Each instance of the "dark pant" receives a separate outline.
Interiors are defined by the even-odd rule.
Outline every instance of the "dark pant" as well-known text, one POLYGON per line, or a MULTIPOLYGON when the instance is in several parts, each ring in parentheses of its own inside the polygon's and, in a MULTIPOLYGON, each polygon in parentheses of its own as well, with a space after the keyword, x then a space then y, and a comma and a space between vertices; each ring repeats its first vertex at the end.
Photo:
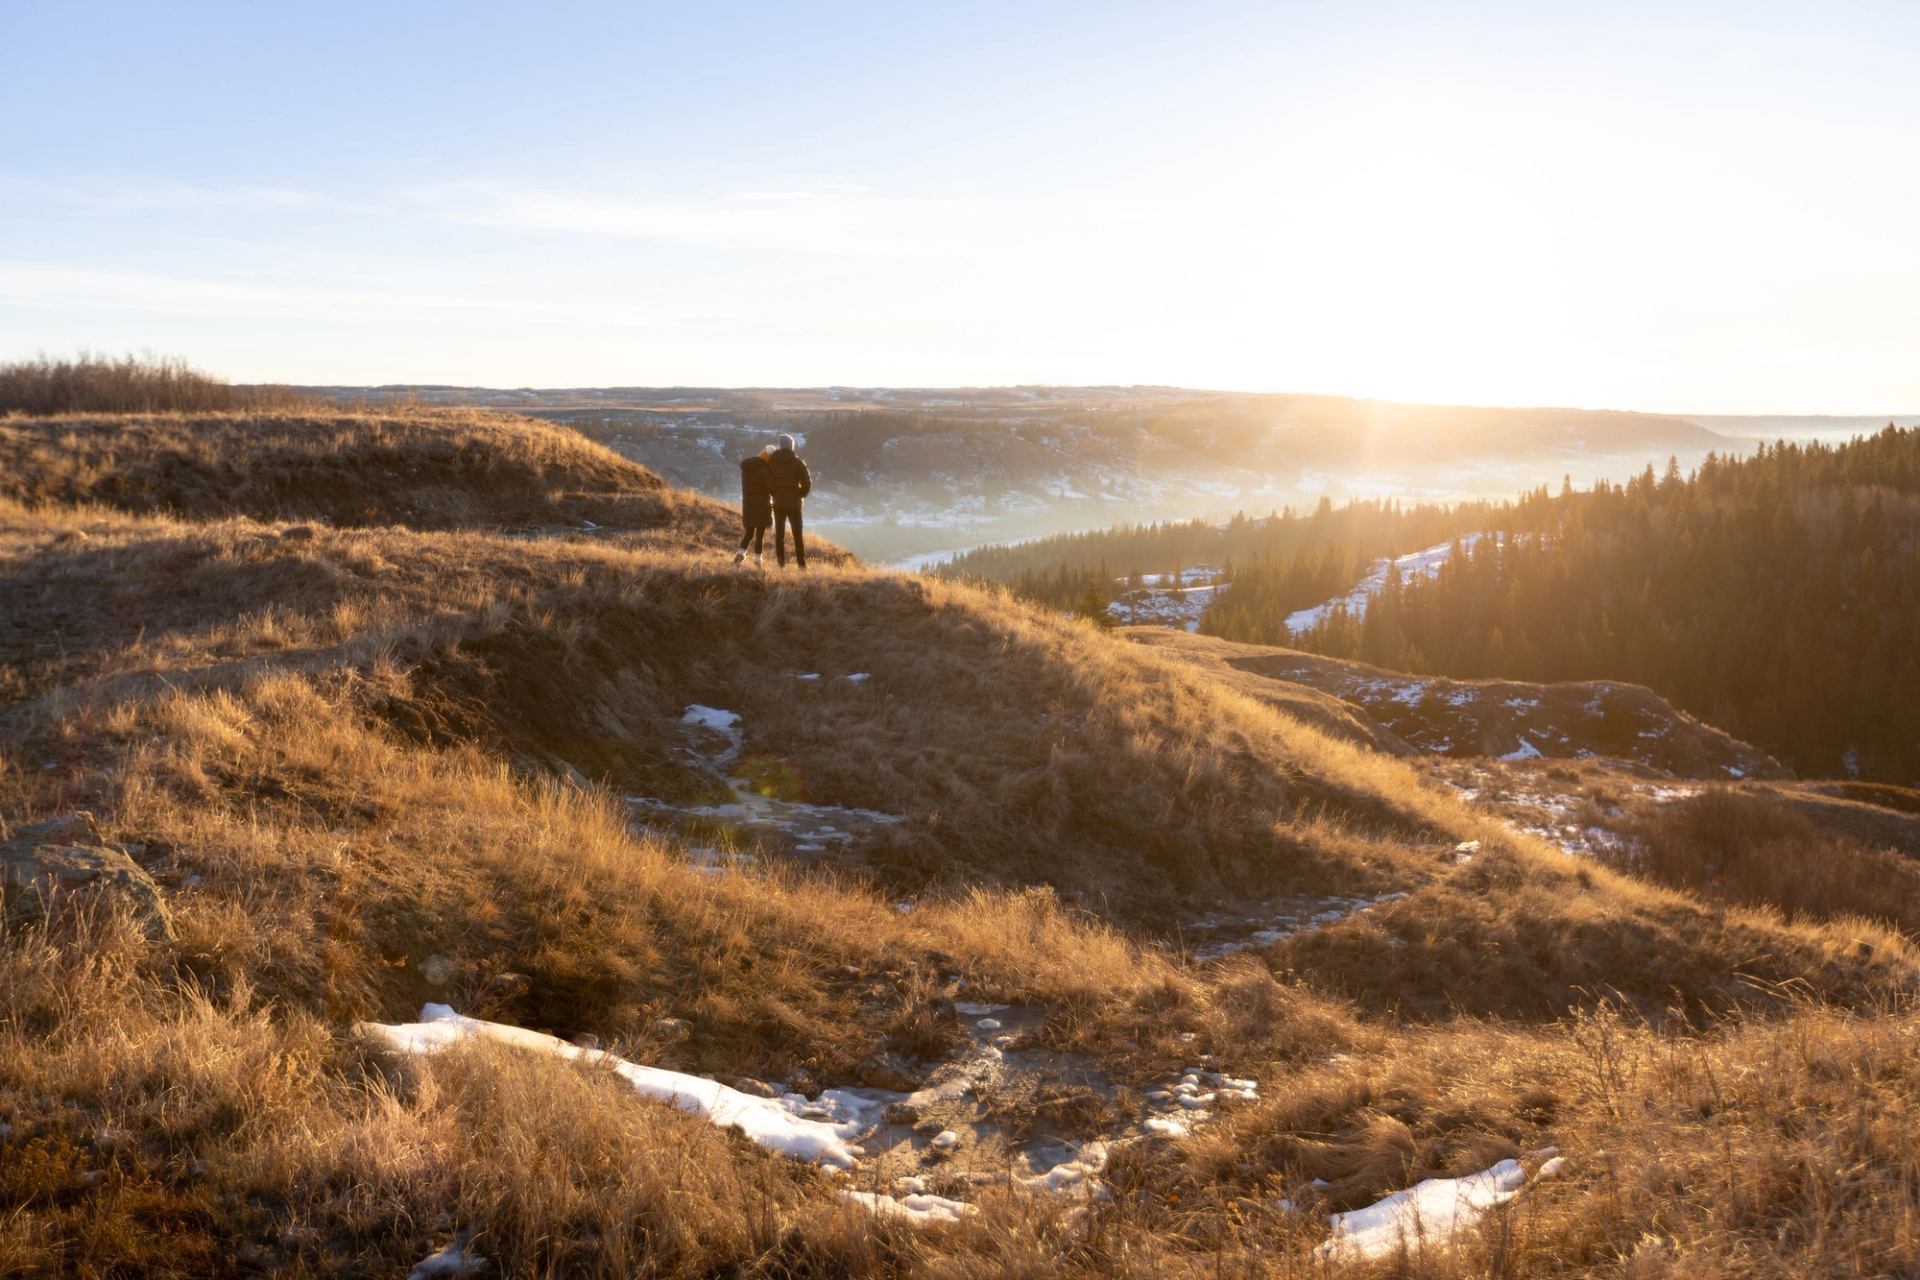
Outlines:
POLYGON ((762 552, 764 534, 767 526, 763 524, 744 524, 745 531, 740 544, 740 550, 745 551, 750 549, 757 555, 762 552))
POLYGON ((801 510, 797 508, 789 510, 776 507, 774 515, 776 557, 780 566, 784 568, 786 561, 785 538, 787 526, 791 522, 796 563, 803 570, 806 566, 806 560, 803 536, 803 519, 801 510))

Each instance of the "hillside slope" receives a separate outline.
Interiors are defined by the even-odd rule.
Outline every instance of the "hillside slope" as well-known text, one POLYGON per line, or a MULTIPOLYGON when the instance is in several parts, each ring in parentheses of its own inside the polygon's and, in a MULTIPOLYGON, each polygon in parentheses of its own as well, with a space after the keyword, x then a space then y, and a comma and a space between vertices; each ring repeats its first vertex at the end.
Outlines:
POLYGON ((1370 729, 1421 753, 1463 758, 1494 757, 1510 760, 1610 757, 1684 778, 1779 778, 1791 774, 1764 752, 1677 710, 1650 689, 1618 682, 1591 681, 1545 684, 1500 680, 1461 680, 1418 676, 1284 648, 1239 643, 1158 627, 1131 627, 1122 632, 1134 642, 1169 651, 1192 663, 1245 674, 1273 691, 1268 696, 1300 699, 1317 692, 1337 701, 1370 729))
MULTIPOLYGON (((1466 1174, 1560 1144, 1574 1170, 1423 1262, 1421 1275, 1576 1273, 1656 1232, 1708 1265, 1787 1238, 1812 1275, 1844 1256, 1895 1266, 1915 1245, 1892 1206, 1920 1199, 1920 1182, 1889 1153, 1911 1149, 1920 1096, 1904 1064, 1920 964, 1904 937, 1855 913, 1791 921, 1764 896, 1733 905, 1567 858, 1435 785, 1405 761, 1335 737, 1174 658, 982 590, 844 565, 786 577, 729 568, 693 500, 663 494, 669 522, 617 540, 498 527, 321 527, 209 510, 200 518, 0 501, 0 893, 0 1272, 391 1275, 460 1240, 510 1275, 1211 1276, 1226 1271, 1376 1274, 1376 1260, 1319 1257, 1330 1211, 1358 1208, 1427 1176, 1466 1174), (627 1063, 727 1080, 785 1122, 846 1116, 849 1172, 833 1176, 634 1092, 605 1058, 576 1063, 476 1040, 425 1061, 355 1023, 408 1027, 440 1003, 481 1018, 613 1049, 627 1063), (1790 1161, 1896 1170, 1819 1202, 1756 1195, 1790 1161), (955 1204, 943 1225, 907 1215, 929 1193, 955 1204), (1832 1119, 1870 1103, 1892 1118, 1870 1131, 1832 1119), (1818 1055, 1799 1089, 1780 1061, 1818 1055)), ((272 492, 278 482, 245 453, 222 459, 272 492)))
POLYGON ((673 532, 677 544, 717 545, 737 519, 724 504, 668 487, 652 472, 573 433, 507 414, 465 410, 321 414, 294 412, 164 415, 92 415, 0 420, 0 453, 9 464, 0 477, 0 496, 24 503, 98 503, 129 511, 170 513, 196 520, 239 514, 267 520, 321 520, 343 527, 401 524, 417 528, 589 528, 673 532))

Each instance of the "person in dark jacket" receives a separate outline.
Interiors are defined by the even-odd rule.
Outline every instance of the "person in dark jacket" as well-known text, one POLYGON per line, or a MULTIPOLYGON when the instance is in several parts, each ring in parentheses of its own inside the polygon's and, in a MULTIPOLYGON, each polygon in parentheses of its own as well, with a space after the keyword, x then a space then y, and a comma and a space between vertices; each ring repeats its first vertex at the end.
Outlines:
POLYGON ((811 490, 811 475, 805 463, 796 455, 793 436, 784 434, 779 437, 778 447, 767 459, 768 483, 773 510, 777 562, 784 568, 786 563, 785 536, 788 524, 792 527, 796 564, 801 571, 807 567, 803 536, 802 502, 811 490))
POLYGON ((743 538, 734 558, 734 564, 741 564, 751 546, 756 565, 761 563, 764 533, 773 522, 768 459, 774 448, 769 445, 741 462, 743 538))

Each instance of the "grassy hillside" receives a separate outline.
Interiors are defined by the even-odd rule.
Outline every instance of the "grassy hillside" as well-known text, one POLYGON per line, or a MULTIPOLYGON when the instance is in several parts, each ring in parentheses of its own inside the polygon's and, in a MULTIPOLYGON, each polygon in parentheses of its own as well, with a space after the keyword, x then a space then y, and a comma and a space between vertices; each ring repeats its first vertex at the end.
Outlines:
MULTIPOLYGON (((139 513, 49 499, 0 503, 0 840, 122 844, 157 883, 170 920, 144 929, 110 899, 75 892, 38 918, 9 896, 0 981, 0 1274, 397 1274, 462 1230, 508 1275, 831 1276, 1310 1274, 1325 1222, 1277 1204, 1350 1209, 1417 1180, 1560 1144, 1573 1169, 1402 1275, 1573 1274, 1640 1256, 1642 1274, 1731 1274, 1769 1257, 1795 1275, 1914 1262, 1920 1094, 1904 1053, 1920 965, 1904 937, 1836 911, 1796 923, 1760 894, 1732 907, 1561 856, 1455 800, 1410 768, 1164 656, 978 589, 835 565, 800 580, 729 569, 701 503, 663 491, 664 520, 622 539, 527 535, 484 473, 420 461, 420 473, 482 477, 425 516, 395 490, 386 521, 314 530, 312 507, 139 513), (1195 1060, 1258 1080, 1260 1093, 1190 1139, 1116 1143, 1095 1205, 961 1176, 987 1167, 934 1165, 936 1186, 979 1207, 956 1226, 914 1229, 838 1200, 834 1179, 635 1095, 603 1072, 481 1047, 426 1064, 396 1061, 349 1032, 355 1020, 410 1021, 421 1002, 607 1044, 634 1061, 814 1090, 931 1071, 963 1039, 955 993, 1032 1011, 1031 1051, 1078 1061, 1108 1084, 1045 1104, 1101 1127, 1195 1060), (764 790, 901 819, 827 856, 737 832, 639 828, 627 796, 696 809, 715 783, 683 714, 696 703, 741 715, 742 769, 764 790), (1226 960, 1196 960, 1181 941, 1190 915, 1281 891, 1406 895, 1226 960), (695 856, 714 842, 755 857, 714 872, 695 856), (1880 1123, 1832 1122, 1871 1104, 1880 1123)), ((128 421, 248 476, 251 494, 293 494, 276 466, 304 467, 295 422, 128 421)), ((438 459, 471 420, 406 414, 379 429, 438 459)), ((536 451, 545 429, 489 418, 515 450, 536 451)), ((44 443, 7 435, 6 475, 44 443)))
POLYGON ((200 520, 231 515, 286 521, 321 520, 344 527, 400 524, 419 529, 600 527, 613 531, 644 530, 689 545, 705 545, 738 519, 724 504, 665 486, 653 472, 571 432, 505 414, 466 409, 398 412, 241 412, 0 419, 0 453, 9 463, 0 480, 0 496, 29 504, 101 504, 134 512, 162 512, 200 520))

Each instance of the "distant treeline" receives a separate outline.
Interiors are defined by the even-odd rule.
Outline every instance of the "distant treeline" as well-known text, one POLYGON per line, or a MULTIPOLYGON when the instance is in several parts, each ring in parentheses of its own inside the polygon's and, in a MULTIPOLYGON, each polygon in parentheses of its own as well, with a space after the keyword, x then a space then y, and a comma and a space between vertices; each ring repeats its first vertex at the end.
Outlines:
POLYGON ((196 369, 179 359, 151 356, 103 357, 85 353, 76 358, 55 360, 44 356, 0 365, 0 412, 43 416, 72 413, 213 412, 306 407, 309 398, 284 386, 238 386, 196 369))
POLYGON ((1920 782, 1920 430, 1891 428, 1842 446, 1779 443, 1745 459, 1708 458, 1694 475, 1649 470, 1628 482, 1549 497, 1544 490, 1492 513, 1484 528, 1536 536, 1481 540, 1430 579, 1390 580, 1357 623, 1339 611, 1311 632, 1288 636, 1284 620, 1293 599, 1255 600, 1256 582, 1244 572, 1201 626, 1231 639, 1286 644, 1416 672, 1547 681, 1608 678, 1647 683, 1684 709, 1774 751, 1803 773, 1920 782))
POLYGON ((1289 508, 1260 518, 1241 513, 1223 524, 1201 520, 1121 525, 1109 529, 1056 535, 1006 546, 986 546, 956 558, 945 567, 946 573, 1010 583, 1023 573, 1038 570, 1091 570, 1104 563, 1119 573, 1166 573, 1179 566, 1240 564, 1332 547, 1345 547, 1363 554, 1377 555, 1437 543, 1460 533, 1482 528, 1502 507, 1482 501, 1448 507, 1430 504, 1406 505, 1395 499, 1353 501, 1338 508, 1324 498, 1311 514, 1301 515, 1289 508))
POLYGON ((1223 525, 1202 520, 1117 526, 1113 529, 1058 535, 1009 546, 986 547, 963 555, 943 568, 944 573, 1004 584, 1023 597, 1051 606, 1089 612, 1096 596, 1112 599, 1144 575, 1173 573, 1207 565, 1235 586, 1213 607, 1225 624, 1244 632, 1348 590, 1378 557, 1436 543, 1486 525, 1497 509, 1480 501, 1455 507, 1404 505, 1393 499, 1356 501, 1337 508, 1325 498, 1310 515, 1287 510, 1262 517, 1238 515, 1223 525))

